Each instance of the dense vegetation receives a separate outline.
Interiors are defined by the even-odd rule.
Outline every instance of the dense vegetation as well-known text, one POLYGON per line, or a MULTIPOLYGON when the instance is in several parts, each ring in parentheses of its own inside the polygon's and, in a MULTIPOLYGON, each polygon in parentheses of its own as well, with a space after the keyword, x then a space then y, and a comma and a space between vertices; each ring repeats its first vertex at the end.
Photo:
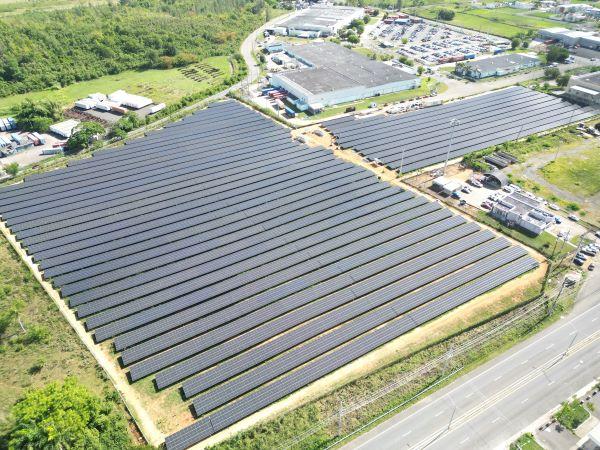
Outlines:
POLYGON ((113 401, 102 399, 91 393, 73 378, 69 376, 63 384, 51 383, 44 388, 31 390, 12 407, 11 414, 11 422, 7 433, 3 439, 8 449, 112 449, 118 450, 134 448, 127 430, 127 423, 115 406, 113 401))
POLYGON ((0 21, 0 97, 20 93, 68 85, 78 81, 88 80, 133 69, 168 68, 186 65, 207 57, 219 55, 230 55, 237 51, 242 40, 263 22, 269 6, 264 1, 234 0, 122 0, 120 4, 90 7, 78 7, 68 10, 53 12, 33 12, 10 17, 0 21))

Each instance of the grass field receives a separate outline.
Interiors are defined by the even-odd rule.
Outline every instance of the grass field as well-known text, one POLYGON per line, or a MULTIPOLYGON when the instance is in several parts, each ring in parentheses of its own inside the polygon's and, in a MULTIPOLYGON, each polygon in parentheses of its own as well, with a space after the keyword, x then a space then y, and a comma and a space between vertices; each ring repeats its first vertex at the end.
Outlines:
MULTIPOLYGON (((525 11, 511 8, 483 9, 466 9, 463 7, 447 6, 446 8, 455 10, 455 15, 454 19, 445 23, 495 35, 509 38, 521 33, 531 30, 535 31, 544 28, 560 26, 569 28, 569 26, 561 22, 550 20, 545 13, 525 11)), ((431 7, 424 6, 417 8, 408 8, 408 12, 430 19, 436 20, 439 6, 431 7)))
MULTIPOLYGON (((163 70, 129 71, 118 74, 106 76, 93 80, 76 83, 60 89, 40 91, 0 98, 0 116, 9 115, 13 107, 27 98, 35 100, 49 99, 56 101, 65 106, 72 104, 75 100, 85 97, 89 94, 99 92, 107 94, 120 89, 136 94, 142 95, 152 98, 156 104, 162 102, 169 104, 186 95, 199 91, 209 86, 213 82, 221 80, 223 76, 200 82, 187 77, 178 69, 163 70)), ((231 69, 227 56, 217 56, 202 61, 219 70, 225 75, 231 75, 231 69)))
POLYGON ((560 157, 549 163, 540 170, 545 179, 558 187, 574 193, 582 193, 586 195, 594 195, 600 192, 600 149, 596 148, 592 148, 580 154, 577 158, 569 157, 560 157))
POLYGON ((39 387, 56 380, 62 381, 67 375, 72 375, 93 392, 101 395, 112 390, 112 385, 108 382, 100 368, 48 296, 11 248, 4 236, 0 235, 0 313, 5 313, 17 305, 21 305, 17 316, 11 318, 4 332, 0 331, 0 423, 5 421, 9 410, 18 398, 29 388, 39 387), (38 329, 38 334, 48 334, 42 339, 27 339, 23 328, 30 333, 38 329))
POLYGON ((422 82, 420 87, 416 89, 407 90, 394 93, 386 94, 377 97, 373 97, 353 102, 345 103, 332 107, 326 107, 322 113, 314 115, 309 115, 305 113, 298 114, 297 117, 302 118, 319 120, 337 115, 343 113, 348 107, 353 106, 359 111, 369 109, 370 104, 374 102, 378 105, 408 100, 428 94, 434 87, 438 93, 444 92, 448 87, 444 84, 432 79, 422 78, 422 82))
POLYGON ((46 11, 72 8, 78 6, 85 6, 109 3, 109 0, 0 0, 0 17, 16 14, 20 14, 29 11, 37 11, 42 10, 46 11))
POLYGON ((534 437, 531 433, 526 433, 521 436, 514 442, 510 446, 510 450, 543 450, 542 446, 538 444, 534 437))

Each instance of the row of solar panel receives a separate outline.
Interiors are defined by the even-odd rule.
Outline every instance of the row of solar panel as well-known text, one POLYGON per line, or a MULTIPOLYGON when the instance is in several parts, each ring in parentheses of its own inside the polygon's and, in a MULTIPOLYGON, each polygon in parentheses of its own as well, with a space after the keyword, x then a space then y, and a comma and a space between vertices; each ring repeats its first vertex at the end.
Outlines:
POLYGON ((451 158, 524 136, 588 118, 596 113, 592 108, 581 108, 557 98, 518 87, 508 89, 439 107, 427 109, 399 116, 378 116, 366 119, 335 119, 324 124, 337 138, 338 144, 345 148, 352 148, 364 156, 378 159, 393 169, 401 169, 405 173, 444 161, 449 149, 451 158), (451 125, 451 119, 457 119, 455 126, 451 125))
MULTIPOLYGON (((381 183, 372 174, 335 158, 331 153, 292 142, 285 128, 233 101, 220 103, 117 150, 102 151, 57 172, 31 177, 23 184, 0 191, 0 215, 62 294, 98 341, 112 338, 132 381, 155 374, 158 389, 182 382, 186 397, 201 396, 193 404, 198 415, 223 406, 216 415, 229 408, 231 420, 252 413, 237 397, 258 392, 279 375, 292 379, 325 354, 352 347, 375 328, 517 258, 523 259, 522 251, 424 198, 381 183)), ((302 372, 307 384, 315 374, 302 372)), ((214 419, 220 427, 227 421, 214 419)))
POLYGON ((385 326, 360 336, 349 344, 341 347, 292 372, 209 415, 167 438, 166 445, 168 450, 176 450, 185 449, 205 439, 244 418, 316 380, 422 324, 478 296, 535 267, 535 261, 526 255, 481 278, 463 286, 414 311, 390 322, 385 326))

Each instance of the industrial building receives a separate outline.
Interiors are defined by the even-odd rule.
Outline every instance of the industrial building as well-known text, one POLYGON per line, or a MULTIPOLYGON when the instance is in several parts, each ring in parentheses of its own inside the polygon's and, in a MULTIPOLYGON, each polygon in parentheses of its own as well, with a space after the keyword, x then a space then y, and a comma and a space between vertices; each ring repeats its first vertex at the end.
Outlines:
POLYGON ((265 30, 273 34, 309 38, 325 37, 335 35, 342 28, 350 24, 352 20, 361 18, 365 16, 365 10, 361 8, 341 6, 316 5, 301 11, 292 17, 286 19, 272 28, 265 30))
POLYGON ((270 81, 272 86, 283 89, 294 97, 294 106, 302 111, 316 111, 323 107, 419 87, 421 82, 419 77, 381 62, 371 60, 363 55, 331 42, 317 42, 304 45, 286 45, 286 53, 304 65, 303 69, 272 74, 270 81))
POLYGON ((474 61, 466 61, 457 63, 455 67, 455 72, 457 75, 473 79, 478 79, 501 76, 516 72, 525 69, 538 66, 542 63, 538 58, 524 54, 517 53, 513 54, 508 54, 486 58, 474 61))
POLYGON ((539 201, 518 193, 513 193, 494 204, 490 212, 490 215, 508 226, 516 226, 534 235, 538 235, 548 227, 555 220, 553 215, 543 210, 539 201))
POLYGON ((565 95, 570 99, 578 103, 586 105, 600 105, 600 72, 594 72, 577 76, 572 76, 569 81, 565 95))
POLYGON ((564 28, 557 27, 553 28, 543 29, 539 31, 539 35, 544 39, 549 40, 553 40, 561 43, 567 47, 572 47, 579 46, 590 49, 596 50, 600 50, 600 37, 597 32, 585 31, 576 31, 564 28))

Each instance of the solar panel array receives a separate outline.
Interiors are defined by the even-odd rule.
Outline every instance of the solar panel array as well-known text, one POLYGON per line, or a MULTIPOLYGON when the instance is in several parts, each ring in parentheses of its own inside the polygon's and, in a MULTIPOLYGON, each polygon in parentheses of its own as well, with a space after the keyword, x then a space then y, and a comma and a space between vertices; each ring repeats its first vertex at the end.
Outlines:
POLYGON ((401 115, 381 115, 364 118, 349 116, 324 122, 324 126, 335 136, 338 144, 343 148, 352 148, 363 156, 379 160, 388 167, 406 173, 445 161, 449 149, 451 159, 495 145, 586 119, 598 114, 592 107, 581 107, 552 96, 516 86, 469 99, 457 101, 446 105, 428 108, 401 115), (456 120, 455 125, 451 125, 451 120, 456 120))
POLYGON ((167 449, 185 449, 417 326, 537 266, 524 250, 425 198, 381 182, 370 172, 335 158, 329 150, 309 148, 290 139, 289 130, 237 102, 221 102, 120 149, 98 151, 93 158, 72 162, 68 168, 29 177, 24 183, 0 189, 0 213, 3 220, 99 343, 111 339, 132 382, 152 375, 158 389, 180 384, 185 397, 191 399, 199 421, 167 438, 167 449))

